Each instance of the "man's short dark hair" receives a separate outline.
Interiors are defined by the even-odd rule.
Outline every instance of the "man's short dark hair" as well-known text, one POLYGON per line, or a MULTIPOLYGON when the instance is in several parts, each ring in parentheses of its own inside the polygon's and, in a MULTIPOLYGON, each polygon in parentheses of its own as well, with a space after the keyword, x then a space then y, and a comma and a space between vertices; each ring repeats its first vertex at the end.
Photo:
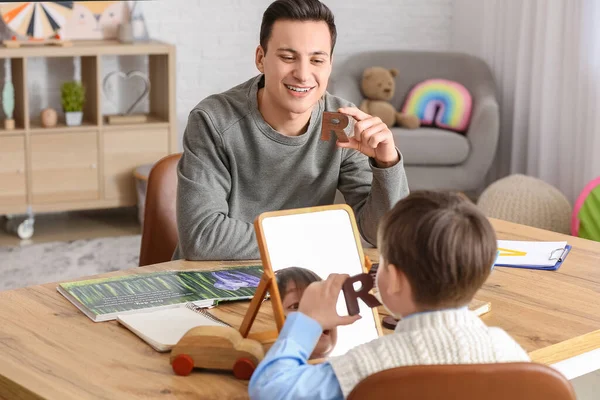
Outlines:
POLYGON ((329 8, 318 0, 276 0, 264 11, 260 33, 260 44, 266 54, 267 48, 267 44, 271 36, 273 25, 278 20, 305 21, 324 21, 328 25, 331 37, 331 55, 335 46, 337 33, 333 14, 329 8))

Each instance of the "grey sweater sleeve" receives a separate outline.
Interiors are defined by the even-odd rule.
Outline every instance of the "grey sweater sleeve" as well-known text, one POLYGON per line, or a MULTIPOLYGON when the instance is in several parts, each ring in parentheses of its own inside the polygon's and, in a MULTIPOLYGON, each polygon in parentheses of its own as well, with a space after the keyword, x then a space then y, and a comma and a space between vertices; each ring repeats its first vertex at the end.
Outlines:
POLYGON ((221 136, 214 128, 207 113, 196 108, 190 114, 183 141, 183 154, 178 166, 177 219, 179 238, 179 256, 188 260, 222 260, 231 259, 233 254, 238 259, 259 259, 259 255, 253 224, 228 217, 229 209, 227 199, 231 189, 231 177, 228 166, 228 161, 221 136))
POLYGON ((358 228, 364 239, 372 245, 377 246, 377 232, 379 221, 384 214, 388 211, 401 199, 409 194, 408 184, 403 164, 403 159, 399 149, 400 161, 395 165, 388 168, 379 168, 375 166, 374 160, 355 150, 348 150, 341 167, 338 188, 344 196, 346 203, 352 207, 356 216, 358 228))

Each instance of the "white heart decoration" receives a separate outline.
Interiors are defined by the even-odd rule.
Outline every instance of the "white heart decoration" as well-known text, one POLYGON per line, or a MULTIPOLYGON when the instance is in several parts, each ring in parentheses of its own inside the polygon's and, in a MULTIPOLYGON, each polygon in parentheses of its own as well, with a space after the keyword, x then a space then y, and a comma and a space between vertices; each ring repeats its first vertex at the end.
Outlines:
POLYGON ((124 114, 130 114, 140 102, 144 100, 149 95, 150 87, 150 82, 148 78, 145 74, 140 71, 132 71, 128 73, 125 73, 121 71, 115 71, 106 75, 103 81, 103 90, 105 95, 109 101, 117 107, 118 107, 118 102, 113 98, 111 96, 108 86, 110 79, 114 77, 118 77, 124 79, 138 78, 141 79, 145 86, 143 92, 132 104, 127 110, 124 114))

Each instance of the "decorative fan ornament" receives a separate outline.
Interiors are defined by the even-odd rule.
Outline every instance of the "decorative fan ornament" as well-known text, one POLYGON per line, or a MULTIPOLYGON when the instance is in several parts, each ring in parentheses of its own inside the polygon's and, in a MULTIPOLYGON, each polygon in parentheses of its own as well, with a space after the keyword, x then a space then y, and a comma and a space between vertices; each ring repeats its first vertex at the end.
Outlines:
POLYGON ((34 39, 45 39, 53 37, 59 29, 61 29, 71 16, 73 9, 73 1, 57 1, 55 2, 28 2, 6 3, 0 3, 0 13, 4 22, 14 33, 34 39))

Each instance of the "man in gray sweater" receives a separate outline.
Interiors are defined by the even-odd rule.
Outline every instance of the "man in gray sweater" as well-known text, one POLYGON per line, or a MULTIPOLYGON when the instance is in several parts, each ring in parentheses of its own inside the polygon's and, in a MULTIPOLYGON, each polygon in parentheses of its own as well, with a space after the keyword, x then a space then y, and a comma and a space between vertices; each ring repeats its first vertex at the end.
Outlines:
POLYGON ((277 0, 268 7, 263 16, 256 60, 259 75, 223 93, 212 95, 201 101, 190 113, 183 141, 183 154, 178 166, 177 216, 179 240, 173 259, 207 260, 260 259, 253 223, 258 214, 268 211, 333 204, 337 188, 353 209, 361 235, 369 243, 376 245, 378 220, 409 192, 402 159, 389 128, 379 119, 363 113, 352 104, 325 92, 332 67, 332 55, 336 38, 336 29, 332 12, 317 0, 277 0), (323 111, 343 112, 356 120, 354 135, 348 143, 337 142, 335 136, 325 141, 320 138, 323 111))

